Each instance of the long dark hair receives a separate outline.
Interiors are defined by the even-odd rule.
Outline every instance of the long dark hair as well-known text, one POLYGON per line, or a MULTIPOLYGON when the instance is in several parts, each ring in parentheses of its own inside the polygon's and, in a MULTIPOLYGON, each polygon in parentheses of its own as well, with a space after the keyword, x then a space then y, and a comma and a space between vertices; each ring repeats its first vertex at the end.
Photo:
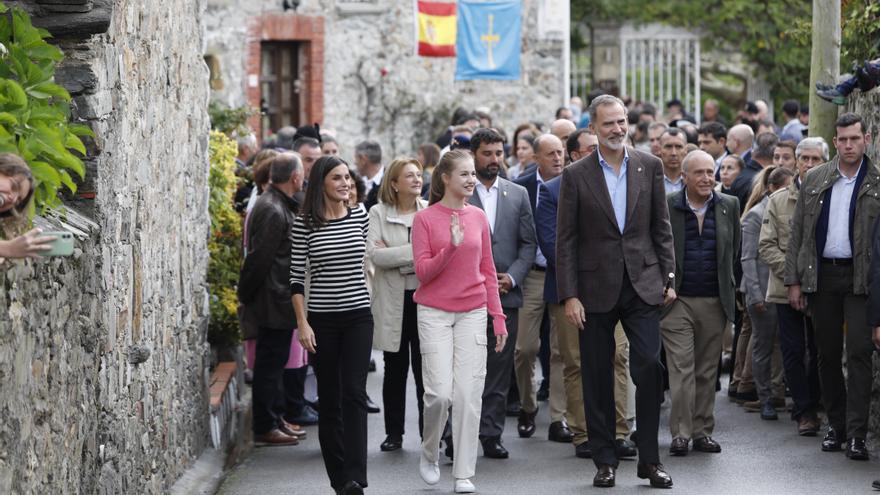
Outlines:
POLYGON ((442 156, 439 162, 435 167, 432 174, 430 189, 429 204, 433 204, 440 201, 445 194, 445 185, 442 179, 443 174, 451 175, 458 163, 464 160, 469 160, 473 161, 473 156, 466 150, 461 149, 449 151, 442 156))
POLYGON ((24 160, 17 155, 10 153, 0 153, 0 174, 11 178, 17 176, 23 176, 29 183, 28 194, 24 197, 19 199, 17 205, 13 208, 0 214, 0 216, 8 216, 21 214, 28 206, 34 194, 35 185, 33 176, 30 169, 24 160))
POLYGON ((329 172, 340 165, 344 165, 348 168, 347 162, 335 155, 325 155, 318 159, 311 168, 309 179, 301 215, 307 228, 314 230, 321 228, 327 223, 324 193, 324 180, 329 172))

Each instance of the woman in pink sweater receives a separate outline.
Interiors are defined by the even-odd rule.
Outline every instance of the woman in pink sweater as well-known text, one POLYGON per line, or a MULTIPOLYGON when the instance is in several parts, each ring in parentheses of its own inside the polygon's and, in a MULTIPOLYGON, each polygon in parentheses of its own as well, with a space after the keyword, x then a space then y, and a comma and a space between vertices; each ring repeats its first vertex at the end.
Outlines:
POLYGON ((475 473, 482 394, 486 375, 487 343, 486 327, 487 311, 492 317, 498 352, 504 347, 507 335, 492 254, 488 221, 482 210, 466 203, 476 187, 476 177, 473 159, 467 151, 455 150, 444 155, 433 172, 430 194, 430 206, 415 215, 412 234, 414 266, 420 285, 414 296, 418 309, 418 327, 421 345, 424 388, 424 430, 419 474, 431 486, 439 481, 439 447, 441 435, 451 404, 453 443, 456 447, 453 468, 456 493, 471 493, 476 490, 470 479, 475 473))

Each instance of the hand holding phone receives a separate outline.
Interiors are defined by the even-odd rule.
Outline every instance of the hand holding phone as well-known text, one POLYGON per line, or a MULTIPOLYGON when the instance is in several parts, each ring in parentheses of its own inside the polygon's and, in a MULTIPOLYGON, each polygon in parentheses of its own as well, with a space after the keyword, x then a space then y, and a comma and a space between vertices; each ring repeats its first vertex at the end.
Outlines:
POLYGON ((47 253, 52 249, 50 244, 58 239, 51 235, 41 235, 42 229, 35 228, 24 234, 7 241, 0 240, 0 257, 5 258, 38 258, 47 253))
POLYGON ((53 257, 58 256, 72 256, 74 247, 73 236, 72 232, 64 231, 55 231, 51 232, 46 232, 45 235, 55 238, 47 245, 51 247, 48 251, 41 253, 44 256, 49 256, 53 257))

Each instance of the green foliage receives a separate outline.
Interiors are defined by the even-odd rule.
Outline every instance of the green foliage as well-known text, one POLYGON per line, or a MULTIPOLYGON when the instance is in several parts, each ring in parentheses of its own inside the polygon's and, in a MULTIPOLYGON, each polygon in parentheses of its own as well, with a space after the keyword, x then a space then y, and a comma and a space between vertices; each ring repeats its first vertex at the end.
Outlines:
POLYGON ((211 101, 209 105, 209 115, 212 129, 216 130, 230 136, 235 134, 242 135, 250 134, 251 132, 247 124, 248 119, 256 113, 250 108, 245 106, 236 108, 231 108, 217 101, 211 101))
POLYGON ((811 2, 802 0, 780 0, 756 2, 749 0, 716 0, 712 2, 701 0, 629 0, 625 2, 614 0, 572 0, 572 21, 659 22, 699 31, 704 34, 703 41, 707 48, 720 47, 732 48, 757 65, 759 74, 771 85, 773 96, 781 100, 793 98, 804 100, 808 91, 810 52, 810 40, 792 36, 793 27, 800 21, 811 19, 811 2))
POLYGON ((853 64, 880 57, 880 4, 875 0, 852 0, 844 2, 842 9, 842 35, 841 58, 841 72, 848 72, 853 64))
POLYGON ((210 135, 209 148, 210 171, 209 176, 209 210, 211 221, 211 233, 208 244, 209 250, 208 281, 210 293, 210 319, 208 340, 213 345, 220 348, 235 346, 240 340, 239 324, 237 316, 237 298, 235 288, 238 280, 241 257, 241 219, 232 206, 237 183, 235 175, 235 159, 237 152, 236 142, 219 131, 212 131, 210 135))
POLYGON ((33 26, 27 13, 18 8, 9 9, 0 1, 0 152, 11 152, 21 155, 31 168, 37 184, 34 196, 38 212, 61 205, 58 193, 62 186, 75 193, 76 187, 71 174, 84 178, 85 168, 79 156, 84 156, 86 151, 80 137, 94 135, 86 125, 70 124, 70 95, 64 88, 54 82, 55 65, 63 58, 62 52, 44 40, 51 35, 46 31, 33 26))

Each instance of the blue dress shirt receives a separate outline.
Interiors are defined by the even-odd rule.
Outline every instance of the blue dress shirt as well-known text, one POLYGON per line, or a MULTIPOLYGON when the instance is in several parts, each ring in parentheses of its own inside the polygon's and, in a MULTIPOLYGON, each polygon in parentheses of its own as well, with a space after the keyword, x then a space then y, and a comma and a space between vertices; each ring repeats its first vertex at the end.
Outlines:
POLYGON ((628 152, 624 146, 624 158, 621 166, 619 175, 616 175, 614 170, 605 160, 601 153, 597 148, 599 163, 602 169, 619 229, 622 235, 625 228, 625 223, 627 195, 627 182, 626 178, 629 158, 628 152))

